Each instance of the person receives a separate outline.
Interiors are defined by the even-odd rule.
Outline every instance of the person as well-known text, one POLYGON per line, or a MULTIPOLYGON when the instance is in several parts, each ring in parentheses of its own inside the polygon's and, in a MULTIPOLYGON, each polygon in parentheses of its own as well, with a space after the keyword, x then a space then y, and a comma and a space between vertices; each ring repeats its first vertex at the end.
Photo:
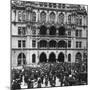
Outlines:
POLYGON ((45 79, 45 86, 48 86, 48 78, 46 74, 45 79))
POLYGON ((27 83, 28 85, 28 89, 33 88, 33 83, 29 78, 27 83))
POLYGON ((36 87, 41 88, 41 80, 42 79, 38 78, 38 86, 36 87))

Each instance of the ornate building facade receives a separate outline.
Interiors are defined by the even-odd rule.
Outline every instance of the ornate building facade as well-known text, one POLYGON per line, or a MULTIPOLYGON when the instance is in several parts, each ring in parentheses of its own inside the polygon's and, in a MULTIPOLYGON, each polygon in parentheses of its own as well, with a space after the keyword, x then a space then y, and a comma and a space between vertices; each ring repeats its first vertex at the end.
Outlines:
POLYGON ((18 1, 12 0, 11 5, 11 57, 12 65, 13 67, 17 66, 28 65, 33 63, 34 64, 45 62, 51 62, 51 63, 55 62, 59 63, 60 62, 66 62, 70 63, 77 62, 81 62, 85 60, 87 60, 87 53, 88 45, 87 47, 88 41, 88 32, 87 13, 86 9, 84 5, 78 5, 66 4, 56 3, 38 2, 20 1, 18 1))

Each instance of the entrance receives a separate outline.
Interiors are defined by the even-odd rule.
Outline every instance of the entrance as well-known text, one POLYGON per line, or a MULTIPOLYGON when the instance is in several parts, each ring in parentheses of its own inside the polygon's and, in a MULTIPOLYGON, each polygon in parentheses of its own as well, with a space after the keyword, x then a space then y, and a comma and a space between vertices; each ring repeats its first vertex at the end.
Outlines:
POLYGON ((64 54, 61 52, 58 56, 58 61, 60 62, 64 62, 64 54))

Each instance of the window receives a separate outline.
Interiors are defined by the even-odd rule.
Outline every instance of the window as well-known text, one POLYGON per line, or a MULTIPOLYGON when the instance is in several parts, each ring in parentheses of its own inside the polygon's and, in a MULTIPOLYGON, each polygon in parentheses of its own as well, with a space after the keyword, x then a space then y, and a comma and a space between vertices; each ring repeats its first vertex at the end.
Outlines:
POLYGON ((47 3, 44 3, 44 6, 47 7, 47 3))
POLYGON ((25 29, 27 28, 23 27, 22 28, 22 35, 25 35, 25 29))
POLYGON ((36 47, 36 41, 34 40, 32 40, 32 47, 36 47))
POLYGON ((53 7, 56 8, 56 4, 54 2, 53 7))
POLYGON ((82 35, 82 30, 76 30, 76 37, 81 37, 82 35))
POLYGON ((79 48, 83 47, 82 46, 82 42, 79 42, 79 48))
POLYGON ((32 21, 35 22, 36 20, 36 13, 34 11, 32 14, 32 21))
POLYGON ((35 63, 36 59, 35 61, 36 57, 34 53, 32 56, 32 63, 35 63))
POLYGON ((56 13, 52 12, 50 14, 50 22, 53 23, 55 22, 55 14, 56 13))
POLYGON ((24 27, 18 27, 18 35, 25 35, 26 33, 26 28, 24 27))
POLYGON ((77 16, 77 25, 80 25, 81 27, 82 23, 82 16, 77 16))
POLYGON ((41 19, 40 17, 41 22, 45 22, 46 20, 46 14, 43 10, 40 14, 41 19))
POLYGON ((78 42, 76 42, 76 48, 78 48, 78 42))
POLYGON ((23 11, 22 14, 22 20, 25 21, 25 11, 23 11))
POLYGON ((18 13, 18 21, 20 21, 21 23, 22 19, 22 12, 20 10, 18 13))
POLYGON ((35 35, 36 33, 36 27, 34 25, 32 28, 32 35, 35 35))
POLYGON ((68 24, 71 24, 71 15, 69 15, 68 18, 68 24))
POLYGON ((71 45, 71 41, 68 41, 68 46, 70 49, 71 45))
POLYGON ((39 4, 41 8, 43 5, 43 3, 41 2, 39 4))
POLYGON ((26 47, 26 41, 24 39, 22 42, 23 47, 26 47))
POLYGON ((78 19, 78 25, 82 25, 82 18, 81 15, 78 19))
POLYGON ((71 36, 71 31, 68 31, 68 36, 71 36))
POLYGON ((58 8, 61 8, 61 4, 60 5, 59 3, 58 8))
POLYGON ((21 53, 19 54, 17 60, 18 58, 17 63, 17 65, 20 66, 21 65, 25 65, 26 63, 26 57, 24 53, 21 53))
POLYGON ((59 15, 59 23, 62 24, 64 23, 64 15, 65 14, 61 13, 59 15))
POLYGON ((18 40, 18 46, 20 49, 21 45, 21 40, 18 40))
POLYGON ((22 31, 21 27, 18 27, 18 35, 21 35, 22 31))
POLYGON ((32 34, 35 35, 36 34, 36 30, 32 30, 32 34))
POLYGON ((82 46, 82 42, 80 41, 76 41, 76 48, 81 48, 82 46))
POLYGON ((71 54, 68 54, 68 61, 71 62, 71 54))
POLYGON ((22 48, 26 47, 26 41, 24 40, 18 40, 18 46, 19 48, 24 47, 22 48))
POLYGON ((52 5, 53 4, 49 3, 49 7, 52 7, 52 5))
POLYGON ((62 8, 65 8, 65 4, 62 4, 62 8))

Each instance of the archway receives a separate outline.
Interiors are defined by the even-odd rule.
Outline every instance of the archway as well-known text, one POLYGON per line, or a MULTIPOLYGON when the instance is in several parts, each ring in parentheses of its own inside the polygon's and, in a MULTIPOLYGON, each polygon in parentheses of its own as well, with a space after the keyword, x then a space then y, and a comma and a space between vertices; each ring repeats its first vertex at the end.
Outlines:
POLYGON ((82 60, 82 55, 79 51, 77 54, 76 52, 75 60, 76 58, 76 63, 80 63, 82 60))
POLYGON ((56 57, 54 53, 52 52, 49 56, 49 62, 56 62, 56 57))
POLYGON ((56 28, 53 26, 51 26, 49 30, 49 34, 52 35, 56 35, 56 28))
POLYGON ((56 47, 57 44, 55 40, 51 40, 49 43, 49 47, 56 47))
POLYGON ((18 66, 23 65, 27 64, 26 63, 26 57, 24 53, 20 53, 18 56, 17 66, 18 64, 18 66))
POLYGON ((40 35, 46 35, 47 33, 47 27, 43 25, 43 26, 40 27, 40 35))
POLYGON ((64 54, 61 52, 58 56, 58 61, 60 62, 64 62, 64 54))
POLYGON ((47 62, 47 58, 45 53, 44 52, 40 54, 40 59, 39 57, 41 64, 43 62, 47 62))
POLYGON ((39 47, 47 47, 47 41, 45 40, 41 40, 39 43, 39 47))
POLYGON ((65 28, 63 26, 59 28, 59 36, 61 36, 65 35, 65 28))
POLYGON ((62 48, 66 48, 67 47, 67 43, 63 40, 62 40, 58 42, 58 47, 62 48))

